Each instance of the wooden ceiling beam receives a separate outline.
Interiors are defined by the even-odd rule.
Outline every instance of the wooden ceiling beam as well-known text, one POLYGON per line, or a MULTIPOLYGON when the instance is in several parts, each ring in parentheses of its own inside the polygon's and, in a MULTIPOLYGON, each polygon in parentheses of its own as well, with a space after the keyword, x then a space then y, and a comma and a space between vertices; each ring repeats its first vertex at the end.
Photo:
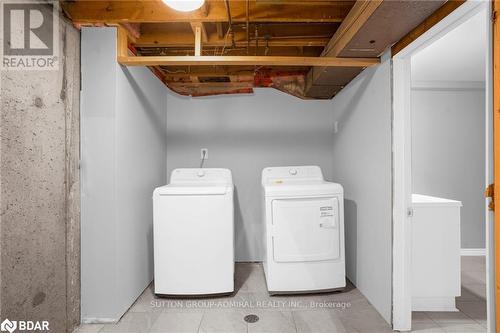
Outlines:
POLYGON ((203 23, 201 22, 191 22, 190 24, 193 31, 194 36, 196 37, 196 29, 199 28, 201 32, 202 41, 205 45, 206 42, 207 44, 208 38, 207 32, 203 23))
MULTIPOLYGON (((61 1, 62 10, 77 24, 114 23, 129 23, 200 22, 227 22, 227 13, 223 1, 211 1, 207 4, 208 10, 202 8, 193 12, 183 13, 170 8, 158 0, 132 1, 124 1, 120 0, 106 1, 90 0, 86 1, 61 1)), ((352 6, 351 2, 330 2, 314 6, 306 5, 294 5, 283 3, 269 4, 256 2, 255 0, 250 0, 250 22, 342 22, 352 6)), ((231 1, 231 12, 233 22, 246 22, 246 1, 231 1)))
POLYGON ((201 25, 199 25, 194 27, 195 42, 194 49, 195 56, 201 56, 202 44, 202 38, 203 40, 202 34, 202 30, 201 25))
POLYGON ((354 36, 361 28, 380 5, 383 0, 358 0, 337 30, 326 47, 322 54, 324 56, 338 56, 340 53, 352 39, 354 36))
MULTIPOLYGON (((167 33, 143 33, 135 40, 134 45, 138 47, 189 47, 194 45, 194 37, 192 33, 180 33, 182 32, 171 33, 165 32, 167 33)), ((324 47, 329 42, 330 38, 326 36, 321 36, 317 37, 313 36, 309 37, 304 36, 300 38, 291 38, 287 37, 283 38, 277 37, 272 37, 268 42, 269 47, 308 46, 324 47)), ((217 32, 205 35, 206 40, 203 40, 204 46, 211 47, 221 47, 225 45, 229 46, 231 41, 219 37, 217 32)), ((239 31, 234 33, 235 42, 237 47, 246 47, 246 33, 239 31)), ((264 41, 259 41, 262 46, 264 41)), ((251 37, 252 43, 254 43, 254 39, 251 37)))
MULTIPOLYGON (((322 53, 322 57, 337 57, 340 53, 360 30, 376 10, 382 3, 383 0, 358 0, 354 5, 329 42, 322 53)), ((326 68, 313 68, 307 78, 306 87, 306 94, 315 84, 321 74, 325 72, 326 68)))
MULTIPOLYGON (((253 78, 256 74, 255 69, 248 69, 242 70, 236 67, 232 67, 218 70, 211 67, 194 67, 187 70, 178 69, 170 72, 166 69, 163 68, 164 77, 170 80, 176 80, 194 77, 230 77, 232 81, 241 81, 246 80, 249 78, 253 78)), ((283 71, 277 70, 267 71, 261 75, 276 76, 288 76, 305 75, 308 71, 304 68, 303 70, 283 71)))
MULTIPOLYGON (((294 47, 270 47, 267 52, 268 52, 267 56, 289 56, 312 57, 318 57, 321 51, 321 48, 308 48, 304 49, 300 47, 292 46, 294 47)), ((175 49, 171 48, 163 49, 137 48, 138 52, 140 56, 193 56, 195 51, 192 46, 188 48, 179 48, 175 49)), ((204 56, 241 56, 254 55, 256 50, 254 46, 250 46, 250 51, 248 54, 245 47, 239 47, 234 49, 230 48, 226 48, 223 54, 221 54, 222 49, 217 47, 208 47, 203 44, 201 55, 204 56)), ((262 54, 264 50, 261 47, 258 51, 262 54)))
MULTIPOLYGON (((336 67, 369 67, 380 63, 380 58, 345 58, 323 57, 300 57, 278 56, 118 56, 118 62, 123 65, 130 66, 203 66, 211 65, 234 66, 313 66, 336 67)), ((124 54, 119 52, 118 54, 124 54)))

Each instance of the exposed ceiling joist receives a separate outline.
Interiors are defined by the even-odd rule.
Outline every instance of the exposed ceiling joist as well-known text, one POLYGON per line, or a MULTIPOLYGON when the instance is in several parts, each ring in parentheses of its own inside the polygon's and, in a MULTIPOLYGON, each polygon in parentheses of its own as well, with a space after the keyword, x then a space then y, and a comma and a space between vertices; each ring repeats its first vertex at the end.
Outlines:
MULTIPOLYGON (((184 33, 180 32, 174 33, 151 33, 143 34, 133 42, 136 47, 192 47, 194 43, 194 37, 192 33, 184 33)), ((266 43, 271 47, 306 46, 315 46, 324 47, 331 38, 324 36, 315 36, 309 37, 305 36, 289 37, 287 36, 283 37, 277 36, 269 39, 266 43)), ((221 47, 228 44, 228 42, 224 37, 220 38, 217 32, 206 35, 206 40, 203 40, 205 46, 210 47, 221 47)), ((240 31, 234 33, 235 43, 237 47, 246 47, 247 43, 246 38, 246 33, 240 31)), ((255 39, 252 35, 250 39, 252 43, 255 43, 255 39)))
MULTIPOLYGON (((66 14, 71 18, 74 23, 82 24, 87 23, 136 23, 155 22, 159 23, 170 22, 227 22, 227 14, 224 1, 210 1, 207 6, 196 11, 188 13, 183 13, 173 10, 158 0, 140 1, 123 1, 119 0, 109 1, 102 1, 90 0, 88 1, 63 1, 61 5, 66 14)), ((314 6, 294 3, 261 3, 255 0, 249 0, 250 22, 341 22, 352 6, 352 1, 338 1, 321 3, 314 6)), ((231 13, 233 22, 246 22, 246 1, 231 1, 231 13)))
POLYGON ((359 67, 361 68, 373 66, 381 61, 377 58, 345 58, 323 57, 300 57, 278 56, 118 56, 118 63, 129 66, 155 66, 159 65, 164 66, 205 66, 210 65, 233 66, 314 66, 337 67, 359 67))
POLYGON ((202 42, 203 37, 202 36, 202 29, 201 25, 199 25, 194 27, 195 43, 194 55, 197 56, 201 56, 202 42))
MULTIPOLYGON (((331 39, 323 51, 322 56, 327 57, 325 56, 337 57, 340 53, 352 39, 355 35, 363 26, 379 6, 382 2, 382 0, 358 0, 354 5, 331 39)), ((314 89, 316 81, 318 80, 318 76, 325 72, 325 68, 313 68, 307 77, 306 86, 306 95, 312 89, 314 89)), ((320 89, 322 93, 326 90, 323 86, 320 89)))
POLYGON ((453 10, 461 0, 452 0, 436 13, 432 15, 447 0, 362 0, 354 1, 332 0, 205 0, 205 6, 187 14, 170 9, 160 0, 61 0, 62 9, 76 25, 118 26, 118 62, 130 66, 147 66, 166 84, 179 93, 196 96, 225 93, 240 93, 252 91, 250 82, 256 86, 273 87, 303 98, 331 98, 364 69, 380 62, 378 57, 389 47, 399 41, 392 49, 397 51, 418 34, 443 17, 444 9, 453 10))
MULTIPOLYGON (((268 52, 267 56, 286 56, 297 57, 295 56, 304 57, 318 57, 321 51, 321 47, 312 48, 290 47, 274 47, 268 52)), ((251 45, 247 54, 247 47, 225 48, 223 52, 221 48, 213 47, 209 47, 203 44, 201 55, 206 56, 237 56, 254 55, 256 50, 254 46, 251 45)), ((144 48, 136 48, 138 55, 143 56, 185 56, 194 55, 195 50, 191 47, 187 48, 179 48, 175 49, 171 48, 158 49, 144 48)), ((261 55, 263 51, 259 48, 260 53, 261 55)))
POLYGON ((130 66, 209 66, 217 65, 224 66, 309 66, 342 67, 352 67, 363 68, 375 65, 380 62, 380 58, 347 58, 325 57, 274 56, 202 56, 198 55, 192 56, 128 56, 128 42, 129 36, 125 28, 119 26, 117 32, 117 59, 119 64, 130 66))
MULTIPOLYGON (((202 41, 204 44, 207 43, 208 39, 208 36, 205 28, 203 23, 201 22, 191 22, 190 24, 193 31, 194 36, 196 36, 196 33, 197 29, 200 29, 201 33, 202 41)), ((137 46, 137 39, 135 43, 137 46)))
POLYGON ((351 40, 354 36, 361 28, 380 5, 383 0, 358 0, 337 30, 326 47, 321 56, 338 56, 340 53, 351 40))

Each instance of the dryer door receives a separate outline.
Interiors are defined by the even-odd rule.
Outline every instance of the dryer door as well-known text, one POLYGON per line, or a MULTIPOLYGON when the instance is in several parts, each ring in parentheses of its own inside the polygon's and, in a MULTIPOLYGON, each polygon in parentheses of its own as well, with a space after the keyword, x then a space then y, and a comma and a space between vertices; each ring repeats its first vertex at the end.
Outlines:
POLYGON ((275 262, 289 262, 334 260, 340 258, 340 224, 339 203, 338 198, 331 198, 313 198, 279 199, 273 200, 272 204, 273 216, 272 220, 273 226, 273 254, 275 262))

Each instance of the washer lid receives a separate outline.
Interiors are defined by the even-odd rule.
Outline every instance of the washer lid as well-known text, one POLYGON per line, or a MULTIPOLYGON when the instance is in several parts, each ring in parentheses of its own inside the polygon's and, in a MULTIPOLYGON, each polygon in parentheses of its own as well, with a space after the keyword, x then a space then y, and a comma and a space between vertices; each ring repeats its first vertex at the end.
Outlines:
POLYGON ((184 184, 171 184, 157 188, 154 190, 154 195, 166 196, 171 195, 223 195, 233 190, 233 188, 227 184, 215 183, 208 183, 204 184, 194 183, 186 183, 184 184))
POLYGON ((212 183, 231 184, 233 183, 232 178, 232 174, 229 169, 215 168, 179 168, 172 171, 170 179, 170 184, 183 184, 187 183, 192 184, 208 184, 212 183))
POLYGON ((214 168, 182 168, 178 169, 174 169, 171 174, 170 184, 155 189, 154 194, 157 195, 223 195, 233 190, 232 175, 230 169, 214 168))

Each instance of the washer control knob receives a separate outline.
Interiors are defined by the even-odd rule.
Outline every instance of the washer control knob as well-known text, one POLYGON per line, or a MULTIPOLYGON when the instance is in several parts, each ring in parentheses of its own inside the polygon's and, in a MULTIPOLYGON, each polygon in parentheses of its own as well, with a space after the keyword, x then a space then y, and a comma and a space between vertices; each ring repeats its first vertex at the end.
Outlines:
POLYGON ((290 169, 289 172, 291 175, 296 175, 297 174, 297 170, 295 169, 290 169))

